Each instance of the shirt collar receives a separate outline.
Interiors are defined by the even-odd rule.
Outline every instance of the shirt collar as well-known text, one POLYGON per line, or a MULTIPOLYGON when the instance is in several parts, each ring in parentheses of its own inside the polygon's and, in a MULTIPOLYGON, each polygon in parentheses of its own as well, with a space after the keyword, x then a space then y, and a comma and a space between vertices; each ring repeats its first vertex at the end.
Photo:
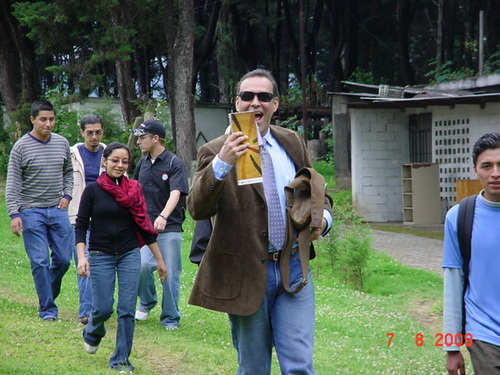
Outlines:
POLYGON ((263 135, 263 137, 266 141, 269 146, 272 147, 277 144, 277 142, 275 138, 272 134, 270 128, 264 137, 263 135))
MULTIPOLYGON (((160 160, 164 160, 167 152, 168 152, 167 148, 165 147, 164 151, 158 155, 155 159, 155 160, 160 159, 160 160)), ((151 154, 152 153, 148 153, 147 156, 148 159, 152 159, 151 154)))
POLYGON ((496 207, 496 208, 500 207, 500 202, 494 202, 489 200, 484 197, 484 188, 479 194, 479 198, 482 202, 488 206, 492 207, 496 207))

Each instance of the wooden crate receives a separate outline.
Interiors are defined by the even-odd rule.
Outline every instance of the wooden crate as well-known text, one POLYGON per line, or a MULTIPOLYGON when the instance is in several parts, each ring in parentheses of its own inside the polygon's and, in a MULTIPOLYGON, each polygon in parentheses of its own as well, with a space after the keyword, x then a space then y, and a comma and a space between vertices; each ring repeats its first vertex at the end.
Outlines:
POLYGON ((471 195, 479 193, 482 189, 482 186, 479 180, 475 179, 469 179, 467 180, 456 180, 456 203, 458 203, 464 198, 471 195))

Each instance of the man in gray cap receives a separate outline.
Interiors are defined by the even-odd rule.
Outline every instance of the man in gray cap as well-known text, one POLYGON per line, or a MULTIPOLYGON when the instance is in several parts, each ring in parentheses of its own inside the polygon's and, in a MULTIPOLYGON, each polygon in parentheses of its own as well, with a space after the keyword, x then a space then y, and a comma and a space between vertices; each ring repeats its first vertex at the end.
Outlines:
MULTIPOLYGON (((179 327, 180 315, 178 304, 180 288, 182 225, 185 218, 185 198, 188 192, 188 183, 186 170, 182 161, 165 147, 166 132, 164 127, 158 120, 147 120, 136 129, 132 130, 133 134, 138 137, 137 143, 144 155, 136 166, 133 177, 141 183, 151 221, 159 234, 157 240, 163 258, 167 266, 168 278, 163 282, 162 309, 160 317, 161 324, 168 330, 174 330, 179 327)), ((147 320, 149 312, 157 303, 157 298, 153 272, 156 268, 156 260, 145 245, 141 250, 141 268, 139 292, 140 303, 135 316, 136 320, 147 320)))

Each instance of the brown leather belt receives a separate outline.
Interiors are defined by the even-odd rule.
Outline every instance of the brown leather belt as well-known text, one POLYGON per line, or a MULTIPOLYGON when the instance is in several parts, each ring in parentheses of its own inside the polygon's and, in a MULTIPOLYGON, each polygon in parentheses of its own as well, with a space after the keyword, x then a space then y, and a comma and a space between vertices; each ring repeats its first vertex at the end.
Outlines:
POLYGON ((278 252, 274 252, 268 253, 267 260, 270 261, 279 261, 281 257, 282 251, 276 251, 278 252))

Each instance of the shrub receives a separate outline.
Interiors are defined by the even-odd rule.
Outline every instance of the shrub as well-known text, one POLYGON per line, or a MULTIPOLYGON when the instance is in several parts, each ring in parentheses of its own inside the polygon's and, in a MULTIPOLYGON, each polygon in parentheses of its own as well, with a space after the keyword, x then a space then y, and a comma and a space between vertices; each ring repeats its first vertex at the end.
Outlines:
POLYGON ((365 272, 371 248, 371 239, 368 227, 360 225, 346 225, 342 223, 336 223, 332 229, 332 232, 326 243, 326 253, 331 265, 333 274, 345 283, 352 286, 357 289, 362 290, 364 285, 365 272))
POLYGON ((366 269, 371 249, 371 242, 370 229, 363 224, 362 220, 357 217, 351 202, 351 192, 347 190, 338 192, 333 195, 333 211, 334 223, 330 234, 317 246, 319 262, 317 266, 322 272, 326 269, 343 282, 357 289, 363 289, 366 275, 366 269))

